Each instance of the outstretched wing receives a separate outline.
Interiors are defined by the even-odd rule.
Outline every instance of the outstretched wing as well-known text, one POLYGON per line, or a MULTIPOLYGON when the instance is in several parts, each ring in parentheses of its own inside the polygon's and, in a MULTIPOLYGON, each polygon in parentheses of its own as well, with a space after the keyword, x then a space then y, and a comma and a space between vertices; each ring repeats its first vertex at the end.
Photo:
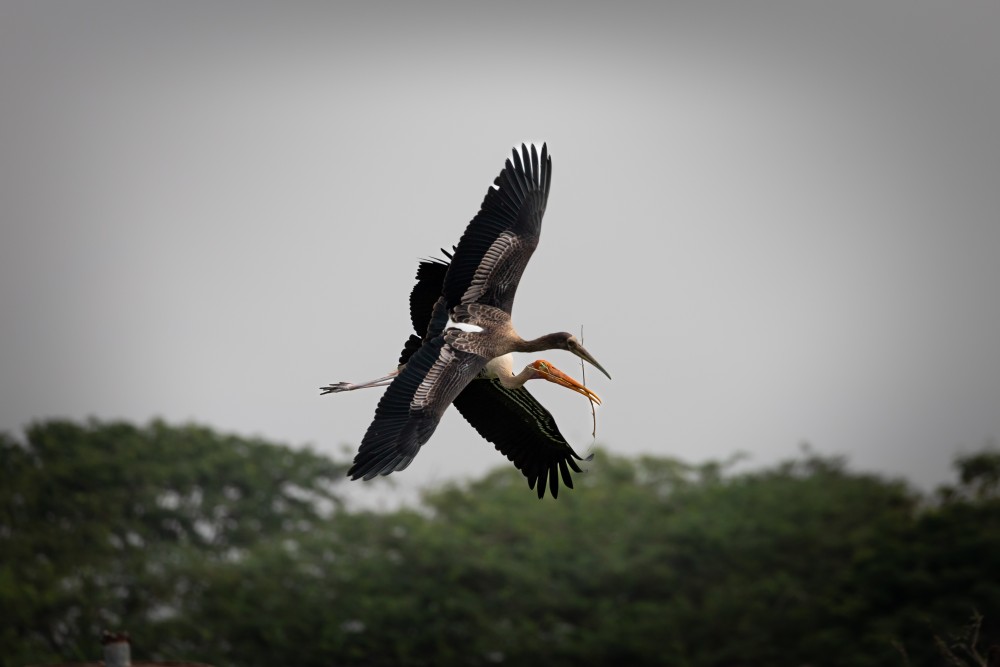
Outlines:
POLYGON ((495 306, 510 314, 518 283, 539 239, 541 224, 547 201, 551 177, 551 160, 543 143, 540 160, 534 144, 529 149, 522 143, 521 154, 515 149, 483 200, 480 210, 467 227, 459 243, 444 282, 444 305, 447 311, 459 304, 480 303, 495 306))
POLYGON ((406 468, 424 443, 431 437, 443 413, 455 398, 486 364, 487 360, 475 355, 454 350, 446 343, 442 335, 423 343, 408 360, 405 367, 389 386, 379 402, 374 419, 364 437, 348 474, 353 479, 368 479, 406 468))
POLYGON ((547 484, 553 498, 557 498, 560 473, 565 487, 574 488, 570 471, 583 472, 575 461, 592 459, 593 455, 583 459, 572 449, 560 432, 551 413, 536 400, 525 388, 507 389, 497 380, 476 379, 471 382, 453 402, 463 416, 484 438, 490 442, 524 474, 528 481, 529 488, 537 488, 538 497, 543 498, 547 484))

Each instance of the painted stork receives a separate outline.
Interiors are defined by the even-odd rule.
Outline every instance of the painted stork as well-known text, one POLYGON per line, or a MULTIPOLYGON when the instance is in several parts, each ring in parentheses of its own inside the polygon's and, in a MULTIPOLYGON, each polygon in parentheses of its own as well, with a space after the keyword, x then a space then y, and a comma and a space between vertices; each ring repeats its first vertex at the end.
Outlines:
POLYGON ((523 386, 530 379, 546 379, 600 402, 594 393, 544 360, 535 361, 514 376, 511 353, 558 349, 570 351, 610 377, 608 373, 571 333, 557 332, 529 340, 522 339, 511 325, 511 310, 518 283, 537 244, 551 180, 551 160, 543 143, 540 159, 535 146, 522 145, 520 155, 515 148, 456 247, 450 263, 439 260, 421 262, 410 300, 411 320, 417 335, 411 335, 404 347, 397 371, 363 384, 337 383, 320 388, 323 394, 388 385, 347 475, 365 480, 406 468, 433 432, 445 410, 452 402, 471 425, 517 466, 542 499, 547 485, 553 497, 557 497, 560 473, 566 487, 573 488, 569 470, 582 472, 575 460, 581 460, 560 433, 551 414, 523 386))

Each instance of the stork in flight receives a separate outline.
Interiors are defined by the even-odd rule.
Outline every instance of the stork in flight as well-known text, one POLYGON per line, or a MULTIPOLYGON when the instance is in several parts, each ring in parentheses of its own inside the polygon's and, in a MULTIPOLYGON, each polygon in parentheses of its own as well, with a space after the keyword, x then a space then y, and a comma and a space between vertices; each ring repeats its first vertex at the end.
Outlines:
POLYGON ((514 463, 542 499, 547 484, 553 497, 557 497, 560 472, 565 486, 573 488, 569 469, 582 472, 575 460, 581 460, 559 432, 551 415, 523 386, 529 379, 545 379, 600 401, 595 394, 542 359, 531 363, 519 374, 513 375, 511 353, 566 349, 611 377, 571 333, 560 332, 525 341, 511 325, 511 312, 516 288, 538 240, 551 180, 551 160, 543 143, 540 160, 534 144, 530 150, 522 143, 520 155, 515 148, 456 247, 449 264, 441 260, 421 262, 411 297, 411 320, 418 335, 411 335, 402 352, 398 371, 363 384, 337 383, 321 388, 323 394, 388 384, 348 474, 354 479, 369 479, 405 468, 431 436, 447 407, 453 403, 476 430, 514 463))

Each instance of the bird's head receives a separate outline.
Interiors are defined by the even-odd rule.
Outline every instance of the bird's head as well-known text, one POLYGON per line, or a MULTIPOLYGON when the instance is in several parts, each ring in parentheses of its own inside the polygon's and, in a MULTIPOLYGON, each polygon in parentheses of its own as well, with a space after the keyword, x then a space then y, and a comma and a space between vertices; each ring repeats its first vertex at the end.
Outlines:
POLYGON ((537 360, 528 365, 534 371, 532 379, 543 379, 570 389, 585 396, 592 401, 601 405, 601 398, 584 385, 568 375, 562 372, 549 362, 545 360, 537 360))
POLYGON ((583 346, 575 336, 567 332, 561 332, 555 335, 558 348, 566 350, 586 361, 602 372, 606 376, 611 379, 609 374, 583 346))

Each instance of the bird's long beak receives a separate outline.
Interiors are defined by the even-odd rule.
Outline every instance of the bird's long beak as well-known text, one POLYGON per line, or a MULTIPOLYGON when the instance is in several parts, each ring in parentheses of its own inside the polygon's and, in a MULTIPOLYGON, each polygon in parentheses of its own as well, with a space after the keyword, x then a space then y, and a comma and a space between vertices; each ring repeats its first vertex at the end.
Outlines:
POLYGON ((575 354, 586 361, 599 370, 609 379, 611 379, 611 377, 607 371, 601 366, 592 355, 583 348, 582 345, 577 344, 575 348, 571 350, 575 354))
POLYGON ((565 373, 556 368, 550 363, 540 359, 532 364, 541 378, 572 390, 583 395, 600 406, 602 402, 599 396, 584 385, 565 373))

